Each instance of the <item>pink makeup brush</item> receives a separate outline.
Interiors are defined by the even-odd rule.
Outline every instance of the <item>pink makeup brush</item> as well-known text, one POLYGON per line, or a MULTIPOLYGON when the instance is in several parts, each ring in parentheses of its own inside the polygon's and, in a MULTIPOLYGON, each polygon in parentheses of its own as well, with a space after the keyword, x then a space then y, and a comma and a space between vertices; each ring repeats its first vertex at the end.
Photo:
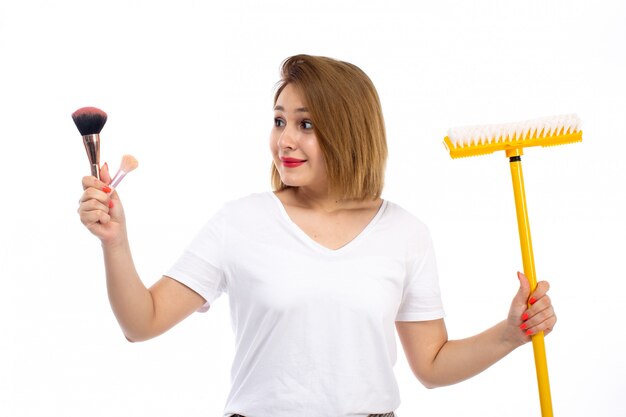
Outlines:
POLYGON ((99 162, 100 154, 100 139, 99 134, 107 120, 107 114, 103 111, 94 107, 84 107, 75 111, 72 116, 77 128, 83 137, 83 141, 91 167, 91 174, 100 180, 100 166, 99 162))
POLYGON ((111 189, 115 189, 119 184, 126 174, 132 171, 138 167, 138 161, 133 156, 129 155, 124 155, 119 169, 113 178, 109 186, 111 189))

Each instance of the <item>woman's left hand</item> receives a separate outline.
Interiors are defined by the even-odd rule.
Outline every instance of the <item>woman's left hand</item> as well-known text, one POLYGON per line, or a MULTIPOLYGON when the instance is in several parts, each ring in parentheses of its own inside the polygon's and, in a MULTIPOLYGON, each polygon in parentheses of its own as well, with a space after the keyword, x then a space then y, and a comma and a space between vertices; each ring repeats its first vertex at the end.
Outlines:
POLYGON ((508 336, 521 344, 525 343, 531 340, 531 336, 543 331, 545 335, 549 334, 552 330, 557 320, 550 297, 546 294, 550 287, 548 282, 544 281, 538 282, 537 286, 534 292, 530 293, 530 284, 526 276, 522 273, 518 271, 518 276, 520 283, 520 288, 512 302, 508 318, 508 336))

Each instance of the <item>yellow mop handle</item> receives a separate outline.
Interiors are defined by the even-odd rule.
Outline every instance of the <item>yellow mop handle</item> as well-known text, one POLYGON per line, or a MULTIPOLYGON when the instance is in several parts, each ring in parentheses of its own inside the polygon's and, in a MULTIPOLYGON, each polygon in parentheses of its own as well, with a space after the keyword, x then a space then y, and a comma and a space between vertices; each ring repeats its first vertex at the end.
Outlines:
MULTIPOLYGON (((523 264, 524 273, 530 282, 531 291, 535 291, 537 284, 529 222, 527 210, 523 177, 521 162, 522 149, 518 148, 505 152, 510 159, 510 167, 514 192, 515 201, 523 264)), ((540 332, 532 336, 532 342, 534 354, 538 385, 540 400, 541 412, 543 417, 552 417, 553 415, 550 389, 544 339, 544 333, 540 332)))

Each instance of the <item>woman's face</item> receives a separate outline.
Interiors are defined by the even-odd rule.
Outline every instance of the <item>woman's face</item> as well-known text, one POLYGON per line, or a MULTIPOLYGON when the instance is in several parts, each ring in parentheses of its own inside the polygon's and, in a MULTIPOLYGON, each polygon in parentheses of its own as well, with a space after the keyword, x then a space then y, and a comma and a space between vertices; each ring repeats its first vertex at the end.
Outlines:
POLYGON ((274 124, 270 137, 270 146, 275 166, 279 173, 282 181, 288 186, 313 188, 325 191, 327 186, 326 170, 323 155, 320 148, 307 107, 296 89, 291 84, 287 84, 279 95, 274 108, 274 124))

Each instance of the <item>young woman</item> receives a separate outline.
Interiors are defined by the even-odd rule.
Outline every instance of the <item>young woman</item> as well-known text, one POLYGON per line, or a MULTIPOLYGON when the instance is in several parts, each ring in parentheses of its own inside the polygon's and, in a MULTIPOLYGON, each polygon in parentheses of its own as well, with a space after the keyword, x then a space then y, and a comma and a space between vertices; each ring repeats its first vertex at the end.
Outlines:
POLYGON ((195 311, 207 311, 212 301, 228 292, 237 348, 232 369, 232 387, 223 416, 270 417, 312 416, 317 417, 392 415, 401 401, 393 371, 396 358, 394 325, 415 376, 428 388, 448 385, 475 376, 541 331, 549 333, 557 321, 543 281, 531 295, 527 278, 518 273, 520 288, 514 298, 507 318, 479 335, 461 340, 449 340, 444 321, 433 249, 427 228, 408 212, 381 197, 387 151, 383 117, 377 93, 370 79, 357 66, 328 58, 299 55, 287 59, 282 65, 281 80, 274 99, 274 124, 270 136, 273 192, 256 194, 228 203, 208 222, 169 271, 149 289, 144 286, 133 265, 120 198, 106 187, 111 178, 105 165, 100 182, 94 177, 83 177, 84 192, 79 209, 81 222, 102 241, 110 304, 128 341, 143 341, 159 335, 195 311))

